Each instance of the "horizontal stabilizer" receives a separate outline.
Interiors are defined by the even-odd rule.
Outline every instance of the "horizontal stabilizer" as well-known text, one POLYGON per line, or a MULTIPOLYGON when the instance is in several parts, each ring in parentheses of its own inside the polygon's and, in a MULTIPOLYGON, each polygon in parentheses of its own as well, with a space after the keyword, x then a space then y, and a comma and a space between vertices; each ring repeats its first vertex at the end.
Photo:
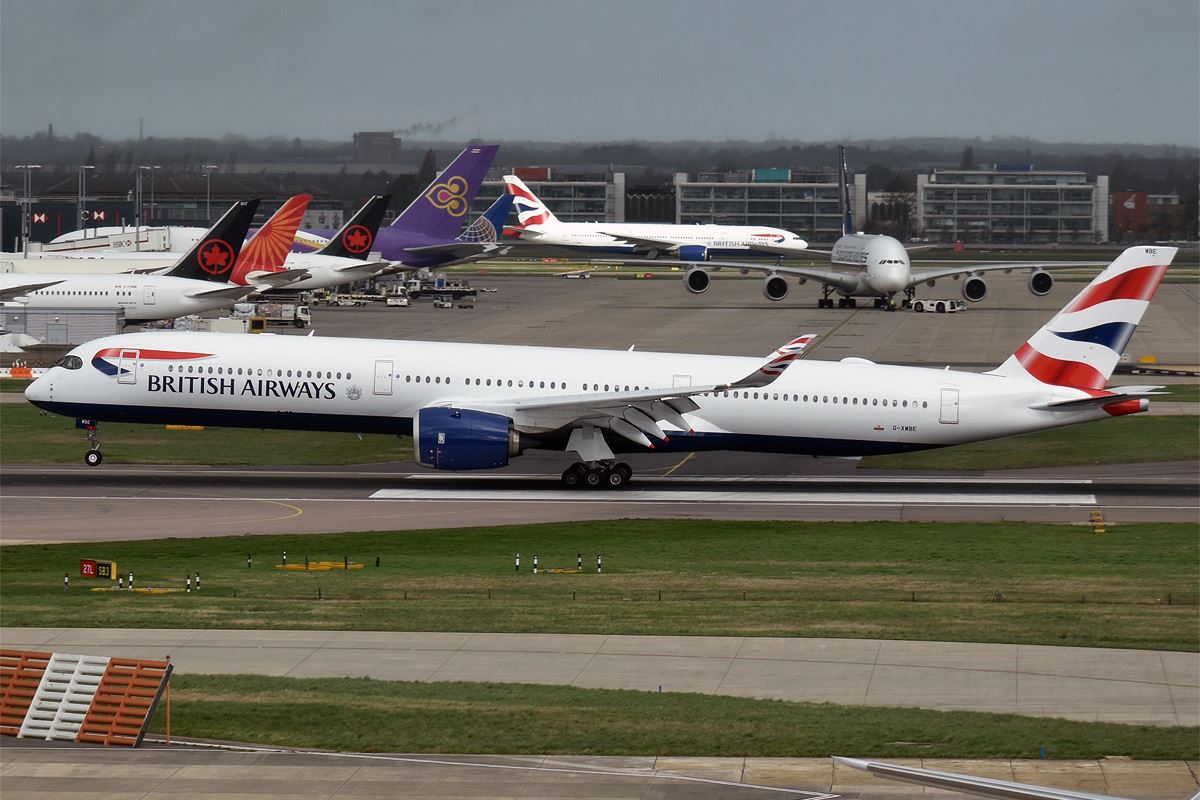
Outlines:
POLYGON ((189 292, 187 296, 198 299, 206 299, 227 298, 232 300, 236 300, 248 295, 253 292, 258 291, 260 287, 252 286, 222 285, 217 288, 197 291, 189 292))
POLYGON ((64 280, 55 280, 55 281, 35 283, 29 283, 10 287, 0 290, 0 300, 9 300, 26 295, 32 292, 60 284, 64 280))
POLYGON ((1120 401, 1142 399, 1157 396, 1165 396, 1170 394, 1159 390, 1165 387, 1159 386, 1130 386, 1121 387, 1092 396, 1082 398, 1062 400, 1034 405, 1030 407, 1039 410, 1074 410, 1091 407, 1104 406, 1120 401))

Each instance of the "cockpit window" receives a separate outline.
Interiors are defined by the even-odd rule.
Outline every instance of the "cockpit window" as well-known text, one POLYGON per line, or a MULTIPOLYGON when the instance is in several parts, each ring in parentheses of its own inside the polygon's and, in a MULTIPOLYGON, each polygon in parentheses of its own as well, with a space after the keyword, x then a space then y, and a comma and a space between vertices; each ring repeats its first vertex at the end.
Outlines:
POLYGON ((69 370, 79 370, 83 365, 82 359, 77 356, 72 355, 68 355, 59 359, 54 365, 56 367, 62 367, 69 370))

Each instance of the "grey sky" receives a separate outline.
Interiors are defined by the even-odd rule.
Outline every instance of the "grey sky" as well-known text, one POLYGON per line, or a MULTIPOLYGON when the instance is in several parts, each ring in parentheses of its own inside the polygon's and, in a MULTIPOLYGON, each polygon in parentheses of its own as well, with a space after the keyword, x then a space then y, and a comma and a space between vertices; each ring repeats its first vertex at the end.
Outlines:
POLYGON ((1025 136, 1054 141, 1199 144, 1200 122, 1200 4, 1195 0, 928 0, 908 3, 895 0, 527 0, 482 2, 362 0, 0 0, 0 130, 20 136, 53 124, 60 135, 86 130, 119 139, 136 136, 141 115, 148 135, 218 136, 229 133, 345 139, 355 130, 398 129, 455 119, 437 138, 572 140, 778 138, 809 140, 911 136, 1025 136))

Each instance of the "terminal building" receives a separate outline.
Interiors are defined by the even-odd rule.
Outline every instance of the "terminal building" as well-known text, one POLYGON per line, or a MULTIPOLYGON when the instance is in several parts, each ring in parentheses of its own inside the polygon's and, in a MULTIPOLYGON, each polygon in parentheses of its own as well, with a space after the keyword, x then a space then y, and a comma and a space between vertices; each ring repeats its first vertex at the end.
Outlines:
POLYGON ((1035 170, 1031 164, 996 164, 989 170, 934 170, 929 174, 917 176, 917 234, 935 242, 950 242, 1012 244, 1092 244, 1109 241, 1109 193, 1108 176, 1097 176, 1093 183, 1084 172, 1035 170))

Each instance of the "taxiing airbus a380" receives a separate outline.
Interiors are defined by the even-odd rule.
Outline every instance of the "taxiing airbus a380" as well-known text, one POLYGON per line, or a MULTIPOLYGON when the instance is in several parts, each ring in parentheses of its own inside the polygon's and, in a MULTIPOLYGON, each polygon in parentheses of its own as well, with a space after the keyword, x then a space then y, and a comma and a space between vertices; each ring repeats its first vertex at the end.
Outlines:
MULTIPOLYGON (((903 294, 905 306, 915 301, 916 288, 922 284, 933 287, 937 280, 965 277, 961 289, 963 297, 971 303, 982 301, 987 295, 987 283, 980 273, 999 270, 1029 269, 1030 273, 1027 286, 1034 296, 1044 296, 1052 290, 1054 279, 1048 270, 1070 268, 1104 266, 1103 262, 1011 262, 960 264, 945 268, 913 272, 908 249, 892 236, 856 232, 849 204, 847 171, 844 147, 839 147, 839 206, 842 219, 842 235, 829 251, 810 248, 807 253, 829 255, 833 270, 825 270, 782 264, 740 263, 724 262, 705 265, 689 264, 683 280, 688 291, 697 295, 707 291, 711 283, 708 269, 735 268, 744 272, 755 271, 767 273, 761 288, 765 297, 775 302, 784 299, 789 292, 788 277, 795 277, 801 285, 810 280, 820 283, 822 295, 818 302, 819 308, 833 308, 832 295, 838 294, 838 307, 856 307, 858 297, 872 297, 875 307, 896 311, 896 295, 903 294)), ((797 254, 767 243, 760 243, 755 248, 782 257, 797 254)))
POLYGON ((630 480, 631 468, 615 458, 621 452, 725 450, 841 456, 899 453, 996 438, 1145 411, 1156 387, 1104 388, 1177 250, 1169 247, 1133 247, 1122 254, 999 367, 985 374, 876 364, 856 357, 834 362, 796 360, 804 339, 787 344, 766 358, 429 342, 155 331, 102 338, 76 348, 27 388, 26 397, 41 409, 79 419, 91 432, 90 465, 102 461, 93 425, 101 421, 412 434, 417 462, 438 470, 498 469, 526 449, 568 450, 582 459, 563 474, 565 484, 618 487, 630 480))

